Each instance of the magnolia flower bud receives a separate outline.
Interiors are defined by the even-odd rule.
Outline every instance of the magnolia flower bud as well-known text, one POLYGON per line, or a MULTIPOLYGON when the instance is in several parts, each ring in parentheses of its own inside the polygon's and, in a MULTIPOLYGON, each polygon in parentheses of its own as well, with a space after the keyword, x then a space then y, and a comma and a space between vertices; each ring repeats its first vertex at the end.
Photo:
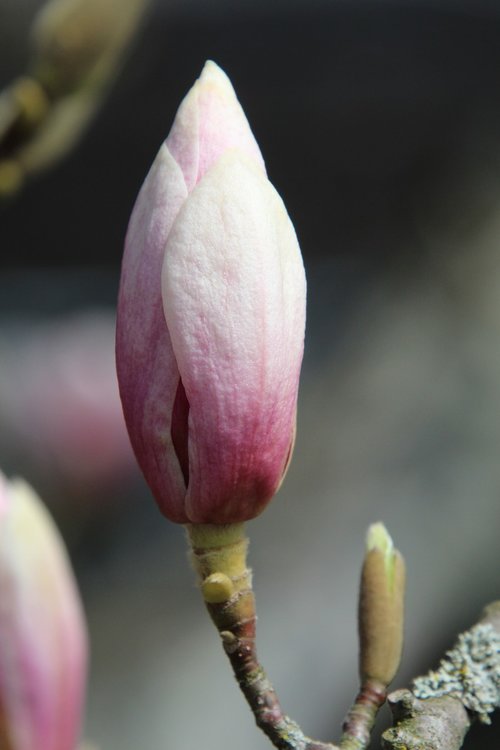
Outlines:
POLYGON ((121 396, 129 433, 139 464, 163 513, 173 521, 218 524, 245 521, 259 514, 280 485, 293 447, 299 374, 302 357, 305 319, 305 277, 296 235, 280 198, 268 180, 260 152, 227 76, 210 61, 181 105, 169 136, 161 148, 137 199, 128 229, 122 271, 117 324, 117 365, 121 396))
POLYGON ((50 517, 30 487, 21 480, 7 482, 0 473, 0 747, 10 750, 75 750, 79 732, 85 681, 87 640, 80 600, 62 541, 50 517))

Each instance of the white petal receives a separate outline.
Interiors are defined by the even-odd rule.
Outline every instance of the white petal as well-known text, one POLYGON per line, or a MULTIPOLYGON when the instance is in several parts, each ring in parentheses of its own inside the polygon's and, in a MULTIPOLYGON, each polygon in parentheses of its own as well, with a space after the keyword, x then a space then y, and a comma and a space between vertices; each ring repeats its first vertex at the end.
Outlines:
POLYGON ((279 484, 292 438, 305 325, 305 276, 296 236, 281 199, 258 167, 241 152, 229 151, 206 174, 181 209, 167 241, 162 280, 164 310, 176 358, 190 405, 189 440, 190 478, 186 509, 191 520, 202 521, 207 510, 213 520, 215 506, 234 520, 235 503, 244 503, 247 516, 250 504, 255 503, 255 516, 279 484))
POLYGON ((185 485, 171 440, 171 414, 179 379, 179 375, 164 316, 161 297, 161 271, 166 241, 176 216, 187 195, 185 183, 179 167, 164 144, 160 150, 141 190, 132 214, 127 234, 122 270, 117 323, 117 368, 125 418, 134 450, 143 471, 160 505, 168 504, 169 516, 182 522, 185 485))

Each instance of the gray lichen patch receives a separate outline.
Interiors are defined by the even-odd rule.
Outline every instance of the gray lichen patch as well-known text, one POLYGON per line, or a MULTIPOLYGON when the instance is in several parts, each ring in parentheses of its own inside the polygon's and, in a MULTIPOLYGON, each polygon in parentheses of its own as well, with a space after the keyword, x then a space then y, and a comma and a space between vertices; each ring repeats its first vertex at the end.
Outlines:
POLYGON ((416 678, 413 682, 413 694, 421 699, 434 698, 448 695, 458 698, 468 710, 474 712, 483 723, 490 723, 489 714, 500 705, 500 637, 490 624, 479 624, 460 635, 454 648, 447 652, 436 671, 431 671, 427 675, 416 678))

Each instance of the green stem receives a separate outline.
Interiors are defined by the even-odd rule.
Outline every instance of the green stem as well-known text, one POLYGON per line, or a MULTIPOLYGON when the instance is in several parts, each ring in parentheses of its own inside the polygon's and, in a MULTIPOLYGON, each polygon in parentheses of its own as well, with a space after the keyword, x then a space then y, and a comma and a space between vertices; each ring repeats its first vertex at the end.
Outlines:
POLYGON ((225 526, 191 525, 187 527, 188 537, 192 548, 194 566, 200 578, 202 591, 208 611, 221 636, 223 647, 230 661, 237 681, 254 715, 257 724, 278 750, 339 750, 333 745, 313 740, 305 736, 300 727, 283 712, 275 690, 258 659, 256 648, 256 617, 255 600, 251 580, 251 572, 246 566, 246 555, 248 544, 243 524, 225 526))

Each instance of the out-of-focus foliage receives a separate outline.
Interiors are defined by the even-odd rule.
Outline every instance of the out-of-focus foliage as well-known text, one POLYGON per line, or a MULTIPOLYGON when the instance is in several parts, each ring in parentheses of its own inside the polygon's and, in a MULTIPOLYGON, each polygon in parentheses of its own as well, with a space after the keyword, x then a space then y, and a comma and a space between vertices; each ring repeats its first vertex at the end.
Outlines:
POLYGON ((28 74, 15 80, 0 96, 0 196, 12 194, 20 188, 26 176, 47 168, 71 149, 93 116, 108 88, 112 83, 149 0, 51 0, 42 9, 35 20, 32 31, 32 58, 28 74))

